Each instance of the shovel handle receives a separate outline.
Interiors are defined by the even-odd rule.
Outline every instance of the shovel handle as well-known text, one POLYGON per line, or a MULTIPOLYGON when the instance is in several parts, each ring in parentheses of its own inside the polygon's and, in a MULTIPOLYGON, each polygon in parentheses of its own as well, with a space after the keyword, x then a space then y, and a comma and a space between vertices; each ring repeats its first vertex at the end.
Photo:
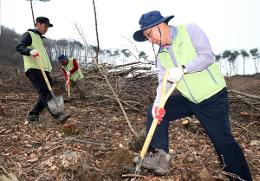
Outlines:
POLYGON ((35 60, 40 69, 46 83, 49 91, 53 94, 53 91, 48 78, 40 61, 39 58, 35 58, 37 59, 35 60))
POLYGON ((70 75, 67 74, 67 79, 68 77, 67 82, 68 80, 67 89, 68 99, 70 96, 70 83, 71 83, 70 79, 70 75))
MULTIPOLYGON (((165 105, 167 101, 167 100, 172 93, 175 89, 177 85, 177 83, 174 83, 171 87, 166 94, 166 85, 167 79, 169 75, 169 71, 167 70, 164 76, 163 80, 162 93, 159 105, 160 108, 163 108, 165 105)), ((141 160, 142 161, 144 159, 145 155, 146 154, 151 141, 153 136, 159 120, 156 118, 154 118, 151 126, 148 133, 145 141, 140 154, 141 160)))
POLYGON ((70 97, 70 82, 67 86, 67 89, 68 97, 70 97))

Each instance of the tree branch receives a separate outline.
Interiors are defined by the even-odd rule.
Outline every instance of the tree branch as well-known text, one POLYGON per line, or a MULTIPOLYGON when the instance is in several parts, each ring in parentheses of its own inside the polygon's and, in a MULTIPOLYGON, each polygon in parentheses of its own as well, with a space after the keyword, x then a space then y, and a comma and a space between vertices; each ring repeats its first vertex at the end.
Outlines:
MULTIPOLYGON (((123 106, 119 98, 114 89, 109 81, 108 77, 106 75, 102 69, 98 64, 99 47, 99 43, 97 24, 96 10, 95 5, 95 1, 93 0, 94 13, 95 17, 96 34, 97 36, 97 46, 96 55, 93 59, 94 61, 92 62, 95 62, 97 67, 99 71, 105 79, 116 100, 118 103, 123 113, 127 123, 132 133, 135 137, 137 137, 137 133, 132 126, 125 111, 123 106)), ((83 40, 85 44, 87 44, 86 40, 83 40)), ((79 33, 79 34, 83 34, 81 33, 78 29, 79 33)))

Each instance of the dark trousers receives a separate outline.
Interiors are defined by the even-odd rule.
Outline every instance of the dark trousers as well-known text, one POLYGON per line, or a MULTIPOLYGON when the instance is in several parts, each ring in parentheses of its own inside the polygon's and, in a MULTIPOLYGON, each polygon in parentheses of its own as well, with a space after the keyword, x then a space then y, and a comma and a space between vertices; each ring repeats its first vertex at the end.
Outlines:
MULTIPOLYGON (((39 95, 38 99, 33 108, 29 113, 31 115, 38 115, 47 107, 47 103, 52 97, 50 92, 40 70, 36 69, 30 69, 25 73, 26 75, 32 83, 34 87, 37 91, 39 95)), ((52 85, 52 80, 50 76, 49 72, 45 72, 51 85, 52 85)))
MULTIPOLYGON (((194 115, 196 116, 204 128, 208 136, 212 142, 219 157, 221 162, 225 165, 224 171, 228 172, 233 173, 237 175, 243 179, 247 181, 251 181, 252 180, 250 172, 246 161, 242 151, 240 147, 235 140, 231 132, 229 120, 228 91, 225 88, 219 92, 211 97, 205 100, 198 104, 193 103, 181 95, 170 96, 165 106, 166 113, 163 119, 156 129, 150 146, 151 149, 156 148, 164 149, 167 153, 169 150, 168 146, 169 142, 168 131, 169 121, 178 119, 184 117, 194 115)), ((146 123, 147 131, 148 131, 150 127, 153 120, 151 111, 153 106, 149 106, 147 111, 148 115, 148 119, 146 123)))

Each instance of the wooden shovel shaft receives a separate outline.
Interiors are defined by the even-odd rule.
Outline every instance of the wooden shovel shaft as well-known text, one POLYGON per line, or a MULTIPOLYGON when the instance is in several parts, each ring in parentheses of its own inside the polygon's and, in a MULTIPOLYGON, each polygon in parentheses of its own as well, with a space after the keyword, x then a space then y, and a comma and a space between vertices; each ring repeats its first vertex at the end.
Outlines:
MULTIPOLYGON (((156 118, 154 118, 154 119, 148 133, 145 141, 140 154, 141 160, 141 162, 144 158, 147 152, 148 148, 150 144, 156 128, 159 120, 156 118)), ((176 87, 177 85, 175 82, 166 94, 166 84, 169 73, 167 70, 166 72, 163 79, 162 93, 159 105, 160 108, 164 108, 165 105, 169 97, 172 93, 176 87)))
POLYGON ((50 92, 54 92, 53 91, 48 78, 40 61, 39 58, 35 58, 37 59, 35 60, 40 69, 45 81, 48 88, 50 92))
MULTIPOLYGON (((68 97, 70 97, 70 80, 69 80, 69 84, 67 84, 67 89, 68 97)), ((69 79, 69 77, 67 78, 69 79)))

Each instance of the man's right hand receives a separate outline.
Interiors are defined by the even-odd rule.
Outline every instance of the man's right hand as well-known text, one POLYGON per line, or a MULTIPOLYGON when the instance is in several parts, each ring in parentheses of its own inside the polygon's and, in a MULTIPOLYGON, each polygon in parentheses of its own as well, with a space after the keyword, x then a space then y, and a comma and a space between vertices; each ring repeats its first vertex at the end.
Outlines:
POLYGON ((70 81, 69 78, 66 82, 65 86, 67 89, 68 85, 70 85, 70 81))
POLYGON ((30 55, 35 58, 40 55, 39 51, 35 49, 34 49, 30 51, 30 55))
POLYGON ((160 106, 158 105, 160 104, 155 102, 153 105, 152 110, 152 115, 154 119, 155 117, 156 109, 155 111, 156 107, 160 106))

